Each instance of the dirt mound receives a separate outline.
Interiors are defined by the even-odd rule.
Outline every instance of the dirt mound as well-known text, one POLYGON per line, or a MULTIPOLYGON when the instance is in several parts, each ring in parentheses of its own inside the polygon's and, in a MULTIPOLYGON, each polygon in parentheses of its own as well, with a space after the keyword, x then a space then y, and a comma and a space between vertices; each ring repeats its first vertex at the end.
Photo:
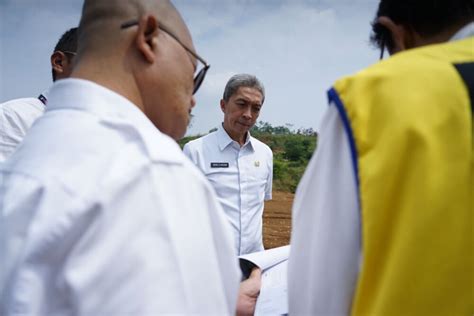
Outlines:
POLYGON ((263 240, 265 249, 273 248, 290 244, 289 243, 291 230, 291 209, 294 197, 294 194, 286 192, 274 191, 272 192, 273 198, 271 201, 265 202, 265 207, 263 217, 263 240))

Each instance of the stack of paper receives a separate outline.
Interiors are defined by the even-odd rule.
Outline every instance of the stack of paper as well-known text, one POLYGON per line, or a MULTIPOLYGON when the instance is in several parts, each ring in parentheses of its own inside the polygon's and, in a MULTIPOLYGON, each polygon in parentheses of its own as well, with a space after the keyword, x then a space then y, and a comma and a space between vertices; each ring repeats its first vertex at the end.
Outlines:
POLYGON ((290 248, 290 245, 240 256, 241 265, 244 275, 248 276, 253 265, 258 266, 262 271, 262 282, 260 294, 256 306, 255 315, 284 315, 288 313, 287 288, 287 266, 290 248))

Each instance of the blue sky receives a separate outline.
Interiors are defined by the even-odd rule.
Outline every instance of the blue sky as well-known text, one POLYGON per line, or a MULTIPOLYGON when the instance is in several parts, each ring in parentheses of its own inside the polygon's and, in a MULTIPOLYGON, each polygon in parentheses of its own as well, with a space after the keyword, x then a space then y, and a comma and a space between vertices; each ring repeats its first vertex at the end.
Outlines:
MULTIPOLYGON (((375 14, 378 0, 177 0, 172 1, 181 13, 191 32, 197 52, 211 64, 211 68, 197 96, 197 105, 193 112, 195 116, 188 134, 205 133, 220 123, 222 119, 219 103, 226 82, 231 75, 242 72, 252 73, 261 79, 266 89, 266 99, 259 119, 275 125, 293 124, 294 128, 307 127, 317 128, 327 106, 326 91, 337 78, 357 71, 377 61, 378 52, 369 45, 370 22, 375 14)), ((51 73, 49 59, 52 49, 63 32, 79 23, 83 0, 0 0, 0 102, 19 97, 36 96, 51 85, 51 73)))

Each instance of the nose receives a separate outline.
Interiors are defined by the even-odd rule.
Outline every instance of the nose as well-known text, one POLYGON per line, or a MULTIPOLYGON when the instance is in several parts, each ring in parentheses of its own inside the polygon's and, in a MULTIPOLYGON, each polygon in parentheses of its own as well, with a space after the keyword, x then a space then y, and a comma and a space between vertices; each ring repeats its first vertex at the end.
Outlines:
POLYGON ((246 108, 243 113, 243 117, 246 119, 248 119, 248 120, 252 118, 252 116, 251 107, 246 107, 246 108))
POLYGON ((194 96, 192 96, 191 101, 191 105, 190 109, 194 108, 196 104, 196 100, 194 96))

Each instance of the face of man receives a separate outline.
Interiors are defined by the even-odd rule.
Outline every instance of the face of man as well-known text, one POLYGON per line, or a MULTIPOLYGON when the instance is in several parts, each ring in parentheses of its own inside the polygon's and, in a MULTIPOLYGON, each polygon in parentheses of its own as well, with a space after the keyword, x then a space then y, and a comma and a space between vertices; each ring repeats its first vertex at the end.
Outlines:
MULTIPOLYGON (((145 113, 159 130, 164 133, 177 140, 183 137, 189 124, 191 111, 195 104, 195 100, 193 96, 193 77, 196 66, 196 61, 177 41, 164 31, 159 30, 158 41, 162 41, 156 53, 158 61, 149 69, 149 73, 146 80, 142 82, 143 91, 142 95, 145 113)), ((173 31, 183 44, 194 50, 191 38, 187 30, 184 25, 184 30, 173 31)))
POLYGON ((263 96, 258 89, 249 87, 240 87, 229 99, 228 101, 221 100, 221 108, 224 114, 224 128, 231 138, 241 144, 245 142, 246 135, 250 128, 252 128, 256 121, 260 113, 263 101, 263 96))

